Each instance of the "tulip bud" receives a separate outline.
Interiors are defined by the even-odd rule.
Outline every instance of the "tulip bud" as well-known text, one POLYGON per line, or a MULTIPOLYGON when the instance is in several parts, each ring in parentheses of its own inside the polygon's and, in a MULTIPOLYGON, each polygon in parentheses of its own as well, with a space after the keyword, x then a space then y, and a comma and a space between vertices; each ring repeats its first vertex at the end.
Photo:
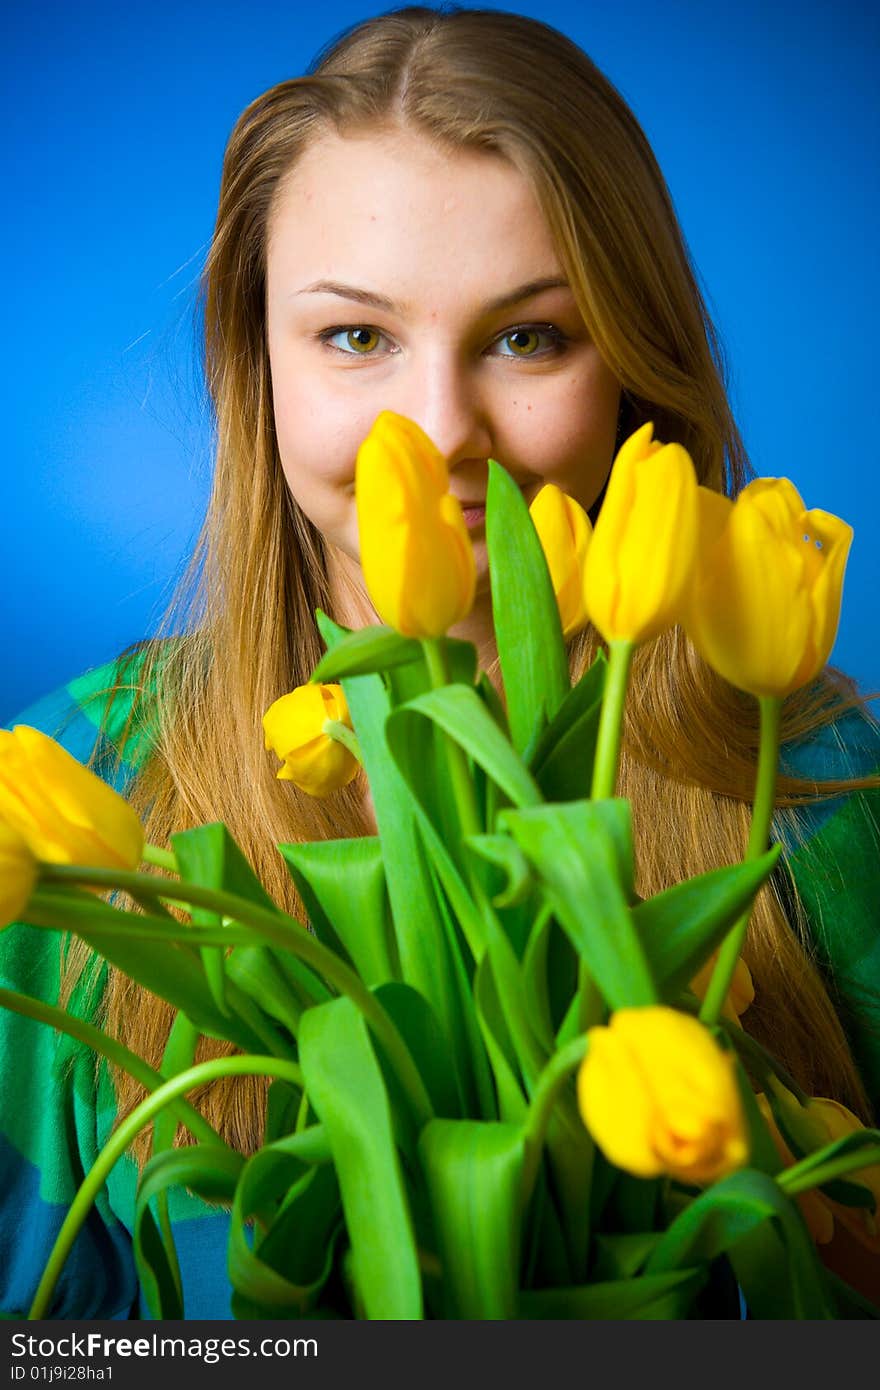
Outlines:
POLYGON ((330 720, 352 727, 347 703, 341 685, 310 683, 299 687, 275 701, 265 713, 262 721, 265 737, 265 747, 274 751, 283 763, 276 776, 280 779, 292 781, 309 795, 322 797, 347 785, 358 773, 359 763, 349 749, 326 734, 324 726, 330 720))
POLYGON ((705 661, 731 684, 757 696, 782 697, 808 683, 819 673, 830 655, 838 627, 844 572, 853 529, 834 515, 818 510, 806 511, 799 493, 788 479, 759 478, 750 483, 733 502, 705 488, 698 489, 699 535, 696 568, 685 623, 688 634, 705 661))
POLYGON ((643 642, 681 621, 692 575, 697 533, 697 479, 690 456, 680 444, 664 444, 652 439, 653 425, 647 422, 623 443, 616 457, 585 561, 585 600, 590 619, 607 641, 643 642))
POLYGON ((578 503, 553 484, 545 484, 531 502, 530 513, 545 555, 560 614, 564 638, 568 640, 589 622, 584 593, 584 570, 587 550, 592 534, 592 525, 588 515, 578 503))
MULTIPOLYGON (((738 957, 730 986, 721 1013, 735 1023, 754 1001, 755 994, 753 982, 749 969, 742 957, 738 957)), ((717 949, 707 961, 690 983, 690 989, 702 1001, 708 988, 718 956, 717 949)))
MULTIPOLYGON (((842 1104, 829 1098, 810 1098, 805 1106, 801 1106, 796 1097, 776 1081, 774 1087, 794 1140, 808 1154, 863 1128, 862 1122, 842 1104)), ((859 1243, 876 1255, 880 1255, 880 1222, 877 1209, 873 1212, 867 1207, 849 1207, 830 1198, 817 1187, 797 1194, 797 1198, 806 1222, 817 1243, 826 1244, 832 1239, 835 1221, 848 1230, 859 1243)), ((862 1185, 872 1193, 876 1206, 880 1209, 880 1164, 873 1164, 846 1174, 845 1181, 862 1185)), ((781 1158, 788 1167, 796 1160, 776 1125, 767 1097, 759 1095, 758 1102, 781 1158)))
POLYGON ((36 879, 36 862, 23 837, 8 825, 0 822, 0 929, 19 919, 33 889, 36 879))
POLYGON ((747 1128, 737 1085, 733 1054, 722 1051, 706 1028, 692 1016, 661 1005, 617 1010, 605 1027, 592 1028, 587 1032, 588 1049, 578 1075, 578 1099, 582 1117, 602 1152, 616 1166, 639 1177, 651 1178, 665 1174, 688 1184, 708 1184, 745 1164, 748 1159, 747 1128))
POLYGON ((60 744, 38 730, 20 724, 11 732, 0 729, 0 820, 22 836, 35 858, 51 863, 72 863, 94 867, 136 869, 140 864, 144 840, 142 824, 132 807, 120 795, 68 753, 60 744))
MULTIPOLYGON (((816 1244, 827 1244, 832 1240, 834 1229, 834 1220, 827 1201, 817 1188, 797 1193, 795 1197, 806 1225, 816 1244)), ((757 1104, 767 1125, 776 1148, 785 1166, 791 1166, 795 1159, 778 1129, 767 1098, 762 1092, 756 1095, 757 1104)))
POLYGON ((425 433, 413 421, 389 411, 381 412, 357 453, 355 486, 361 566, 369 596, 379 617, 406 637, 439 638, 469 613, 475 596, 476 571, 472 546, 458 501, 449 494, 446 462, 425 433))

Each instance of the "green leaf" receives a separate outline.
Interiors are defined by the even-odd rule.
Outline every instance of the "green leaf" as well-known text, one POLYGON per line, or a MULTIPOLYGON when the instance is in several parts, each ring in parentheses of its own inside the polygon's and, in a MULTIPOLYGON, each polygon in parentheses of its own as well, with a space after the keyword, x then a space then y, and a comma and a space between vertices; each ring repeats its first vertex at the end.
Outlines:
MULTIPOLYGON (((437 900, 447 941, 459 1011, 460 1024, 454 1035, 453 1046, 456 1065, 456 1081, 461 1097, 461 1105, 463 1114, 476 1114, 486 1119, 497 1119, 497 1109, 487 1053, 482 1041, 470 971, 466 966, 467 945, 462 939, 462 926, 469 914, 478 917, 476 907, 461 884, 462 910, 455 916, 449 905, 453 900, 446 892, 446 880, 438 873, 436 865, 432 864, 437 900)), ((460 885, 454 866, 450 866, 450 875, 460 885)))
POLYGON ((418 1142, 439 1244, 448 1306, 447 1317, 470 1320, 515 1318, 520 1262, 520 1193, 523 1163, 523 1136, 518 1127, 506 1124, 435 1119, 426 1125, 418 1142))
POLYGON ((596 1283, 614 1279, 627 1279, 638 1274, 660 1238, 660 1231, 647 1231, 621 1234, 600 1232, 595 1237, 596 1256, 593 1274, 596 1283))
MULTIPOLYGON (((182 879, 211 889, 230 892, 273 912, 277 911, 276 906, 227 828, 221 821, 172 834, 171 841, 182 879)), ((200 920, 195 914, 207 909, 195 909, 194 920, 200 920)))
POLYGON ((495 991, 516 1056, 519 1070, 531 1095, 548 1056, 547 1050, 541 1047, 529 1024, 522 972, 511 945, 497 921, 491 915, 487 915, 487 949, 482 964, 488 961, 495 983, 495 991))
MULTIPOLYGON (((217 1008, 206 981, 196 950, 169 942, 158 951, 152 941, 138 939, 138 930, 157 924, 164 930, 169 926, 163 919, 154 919, 113 908, 88 894, 78 895, 68 890, 59 895, 41 889, 33 895, 28 906, 29 920, 38 927, 44 923, 55 930, 57 909, 63 910, 65 931, 70 929, 110 963, 185 1014, 199 1031, 211 1036, 230 1040, 245 1052, 264 1053, 266 1041, 245 1022, 236 1017, 225 1015, 217 1008)), ((175 928, 185 931, 177 922, 175 928)))
POLYGON ((600 651, 589 669, 567 694, 555 716, 544 731, 527 761, 531 771, 547 801, 557 802, 586 799, 590 794, 593 764, 607 667, 605 655, 600 651))
MULTIPOLYGON (((275 905, 260 883, 238 846, 223 823, 213 823, 170 835, 171 843, 181 878, 185 881, 216 890, 230 891, 271 910, 275 910, 275 905)), ((230 1011, 226 995, 223 947, 202 947, 201 955, 207 981, 216 1006, 221 1013, 228 1015, 230 1011)), ((192 907, 192 920, 196 925, 219 926, 223 923, 220 914, 201 907, 192 907)))
POLYGON ((300 1059, 310 1101, 326 1129, 339 1182, 352 1253, 356 1287, 369 1319, 421 1319, 422 1297, 417 1253, 404 1179, 394 1142, 390 1106, 382 1074, 365 1022, 349 999, 342 998, 306 1011, 300 1023, 300 1059))
MULTIPOLYGON (((161 1068, 162 1076, 169 1079, 190 1068, 194 1060, 199 1034, 186 1016, 178 1012, 174 1019, 164 1051, 161 1068)), ((163 1190, 157 1197, 158 1234, 164 1248, 167 1267, 177 1286, 179 1302, 182 1308, 183 1295, 180 1270, 169 1215, 167 1190, 163 1190)), ((179 1121, 169 1106, 157 1113, 153 1123, 152 1157, 173 1147, 179 1121)), ((152 1240, 152 1232, 146 1238, 152 1240)))
POLYGON ((568 1286, 573 1280, 565 1237, 556 1204, 550 1192, 546 1170, 543 1166, 538 1172, 533 1196, 525 1218, 523 1272, 520 1282, 521 1289, 568 1286))
POLYGON ((283 1079, 275 1078, 268 1087, 264 1143, 268 1145, 281 1137, 289 1135, 294 1129, 302 1100, 302 1094, 298 1087, 283 1079))
POLYGON ((602 1282, 568 1288, 540 1290, 521 1293, 517 1317, 522 1320, 601 1320, 606 1321, 629 1320, 686 1320, 695 1298, 706 1281, 706 1270, 695 1268, 656 1275, 602 1282))
POLYGON ((317 976, 288 952, 277 951, 265 946, 235 947, 226 962, 227 976, 240 990, 257 1002, 262 1010, 295 1037, 302 1012, 316 1002, 324 1002, 332 996, 317 976))
POLYGON ((519 753, 535 742, 548 722, 552 721, 570 688, 568 660, 556 601, 544 554, 521 490, 500 464, 490 459, 487 498, 486 530, 494 626, 513 745, 519 753))
POLYGON ((782 847, 776 845, 758 859, 720 868, 694 877, 639 903, 631 909, 632 917, 642 941, 655 978, 668 998, 687 985, 752 900, 777 863, 782 847))
POLYGON ((461 1102, 448 1061, 442 1031, 429 1003, 412 987, 399 982, 389 982, 374 990, 376 997, 393 1021, 411 1054, 428 1092, 435 1114, 448 1117, 461 1117, 461 1102))
MULTIPOLYGON (((782 1185, 787 1189, 792 1180, 814 1175, 818 1178, 827 1163, 864 1149, 873 1150, 872 1155, 865 1160, 865 1167, 876 1163, 876 1154, 880 1139, 880 1129, 859 1129, 810 1152, 786 1170, 782 1185)), ((828 1196, 846 1206, 865 1209, 876 1212, 877 1204, 872 1190, 858 1180, 858 1168, 854 1168, 848 1181, 846 1177, 833 1178, 816 1184, 828 1196)), ((799 1182, 797 1190, 803 1190, 799 1182)), ((787 1117, 791 1126, 790 1112, 787 1117)))
POLYGON ((251 1308, 259 1307, 265 1316, 307 1316, 320 1296, 332 1266, 334 1238, 341 1216, 338 1186, 333 1167, 309 1168, 302 1156, 301 1135, 295 1135, 258 1151, 245 1165, 236 1188, 230 1224, 229 1275, 237 1296, 251 1308), (268 1224, 264 1234, 255 1237, 253 1250, 246 1231, 256 1216, 268 1224))
MULTIPOLYGON (((400 970, 404 981, 412 985, 430 1002, 459 1066, 456 1039, 462 1036, 460 1004, 440 910, 416 826, 415 807, 404 780, 389 753, 384 728, 392 704, 379 676, 367 675, 345 679, 343 686, 366 768, 381 842, 400 970)), ((327 647, 333 649, 345 632, 319 612, 318 623, 327 647)))
MULTIPOLYGON (((756 1094, 741 1061, 737 1055, 735 1070, 735 1076, 748 1131, 749 1155, 750 1166, 772 1177, 781 1171, 783 1165, 775 1144, 757 1102, 756 1094)), ((712 1032, 716 1042, 725 1051, 731 1050, 732 1044, 728 1036, 720 1029, 715 1028, 712 1032)))
MULTIPOLYGON (((347 633, 325 654, 313 671, 310 680, 315 683, 339 682, 343 677, 383 672, 393 667, 421 660, 422 650, 419 640, 404 637, 387 625, 373 625, 347 633)), ((319 609, 316 616, 327 618, 319 609)))
POLYGON ((372 987, 395 978, 399 972, 390 917, 381 842, 377 836, 278 846, 301 895, 316 935, 339 954, 350 960, 366 985, 372 987))
POLYGON ((506 880, 504 888, 492 897, 493 904, 498 907, 516 906, 527 900, 533 889, 534 885, 529 863, 513 840, 507 835, 486 835, 467 837, 465 844, 484 860, 502 870, 506 880))
POLYGON ((480 1029, 495 1081, 499 1113, 502 1120, 521 1126, 527 1117, 527 1101, 518 1073, 516 1056, 498 996, 497 987, 487 954, 478 966, 474 982, 474 996, 480 1029))
POLYGON ((549 966, 549 949, 553 925, 551 908, 545 904, 538 913, 529 936, 522 964, 525 997, 528 1020, 534 1035, 550 1054, 556 1047, 548 984, 549 966))
POLYGON ((631 884, 631 859, 628 803, 621 801, 585 801, 503 811, 499 818, 500 828, 509 830, 540 877, 558 919, 611 1008, 646 1005, 657 1001, 657 992, 645 953, 628 907, 628 890, 631 884))
POLYGON ((170 1258, 150 1209, 150 1202, 167 1194, 169 1189, 185 1186, 208 1202, 231 1202, 238 1176, 245 1163, 243 1156, 218 1145, 197 1145, 167 1150, 150 1159, 143 1169, 137 1188, 133 1237, 133 1253, 144 1298, 153 1318, 184 1318, 185 1291, 180 1288, 176 1250, 170 1258))
POLYGON ((769 1316, 756 1310, 770 1304, 775 1311, 768 1315, 779 1318, 824 1319, 833 1317, 833 1304, 815 1248, 794 1201, 786 1197, 772 1178, 754 1169, 742 1169, 713 1184, 693 1200, 666 1230, 646 1264, 645 1273, 660 1273, 714 1260, 718 1255, 727 1253, 749 1306, 759 1316, 769 1316))
POLYGON ((387 729, 389 747, 396 759, 401 739, 405 739, 404 722, 420 716, 433 722, 465 750, 516 806, 539 805, 542 799, 539 789, 479 696, 472 687, 456 684, 430 691, 395 709, 389 717, 387 729))

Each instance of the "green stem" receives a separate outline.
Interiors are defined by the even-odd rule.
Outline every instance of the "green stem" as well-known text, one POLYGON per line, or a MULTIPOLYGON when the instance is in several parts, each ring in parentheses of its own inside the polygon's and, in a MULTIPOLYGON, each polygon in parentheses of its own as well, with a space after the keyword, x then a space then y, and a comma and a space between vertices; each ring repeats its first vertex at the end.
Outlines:
POLYGON ((880 1163, 880 1145, 873 1145, 828 1161, 811 1169, 806 1166, 808 1160, 804 1160, 776 1175, 777 1184, 791 1195, 819 1186, 851 1173, 855 1173, 870 1166, 880 1163))
POLYGON ((301 1087, 303 1083, 301 1070, 295 1064, 276 1058, 251 1055, 213 1059, 193 1066, 161 1085, 121 1122, 102 1149, 78 1190, 55 1241, 28 1314, 28 1320, 44 1319, 61 1270, 75 1240, 112 1168, 144 1126, 167 1105, 188 1090, 221 1076, 240 1075, 262 1075, 284 1078, 301 1087))
MULTIPOLYGON (((776 1078, 804 1105, 808 1099, 807 1094, 777 1060, 773 1054, 740 1026, 725 1018, 721 1018, 718 1023, 730 1039, 741 1059, 750 1062, 757 1079, 766 1084, 768 1078, 776 1078)), ((680 999, 675 1007, 686 1009, 688 1005, 680 999)), ((695 1002, 691 1011, 698 1014, 698 1010, 695 1002)))
POLYGON ((362 767, 363 765, 363 758, 357 737, 351 728, 341 721, 329 719, 323 723, 323 732, 330 738, 345 747, 362 767))
MULTIPOLYGON (((755 793, 748 845, 745 858, 746 862, 757 859, 768 850, 778 768, 781 698, 761 696, 760 701, 760 741, 755 793)), ((732 981, 737 961, 744 942, 751 914, 751 906, 742 913, 723 941, 699 1014, 700 1019, 709 1026, 717 1023, 732 981)))
MULTIPOLYGON (((167 921, 149 916, 135 915, 102 903, 90 905, 84 926, 80 922, 82 903, 78 896, 74 902, 65 903, 65 895, 39 888, 31 896, 27 909, 28 925, 66 932, 79 932, 93 948, 100 951, 103 940, 129 939, 135 934, 145 940, 174 941, 187 951, 193 944, 201 947, 201 962, 204 970, 204 950, 228 946, 236 940, 236 928, 203 928, 182 925, 172 918, 167 921)), ((253 999, 234 982, 226 980, 225 985, 228 1007, 219 1010, 227 1019, 233 1016, 250 1030, 249 1046, 258 1045, 274 1055, 297 1057, 295 1044, 284 1039, 253 999)), ((248 933, 239 929, 237 944, 250 945, 252 941, 248 933)), ((172 881, 149 875, 151 883, 164 885, 172 881)), ((216 998, 212 991, 212 1003, 219 1008, 216 998)), ((211 985, 206 973, 205 985, 211 985)), ((41 874, 41 881, 49 876, 41 874)))
MULTIPOLYGON (((495 980, 497 996, 517 1057, 526 1086, 529 1090, 543 1059, 542 1050, 522 1017, 519 995, 519 971, 509 942, 493 907, 482 887, 474 864, 465 851, 464 871, 467 886, 485 925, 485 951, 495 980)), ((484 829, 478 808, 475 788, 464 750, 453 738, 438 730, 445 748, 457 813, 461 838, 480 835, 484 829)), ((439 689, 449 683, 444 647, 440 639, 422 639, 422 645, 432 689, 439 689)))
POLYGON ((546 1133, 560 1093, 572 1073, 581 1063, 587 1051, 587 1038, 581 1035, 572 1040, 552 1056, 539 1077, 527 1114, 524 1127, 525 1156, 521 1187, 521 1205, 523 1210, 530 1200, 539 1169, 546 1133))
POLYGON ((177 873, 178 869, 176 858, 173 852, 151 844, 145 844, 142 854, 142 862, 151 864, 172 873, 177 873))
POLYGON ((616 789, 625 699, 630 668, 635 647, 635 642, 618 640, 609 643, 609 657, 604 689, 594 762, 591 796, 595 800, 613 797, 616 789))
POLYGON ((389 1016, 356 974, 295 919, 279 911, 271 911, 234 894, 182 881, 162 880, 151 874, 42 863, 40 867, 40 880, 49 883, 82 884, 104 888, 115 888, 187 907, 204 907, 248 927, 262 939, 302 959, 339 992, 351 998, 385 1050, 420 1123, 424 1124, 433 1117, 433 1109, 422 1079, 402 1038, 389 1016))
MULTIPOLYGON (((23 1016, 45 1023, 80 1041, 118 1067, 131 1075, 149 1091, 154 1092, 165 1083, 165 1078, 146 1063, 137 1055, 96 1027, 63 1010, 24 994, 0 988, 0 1005, 23 1016)), ((206 1144, 214 1143, 224 1149, 229 1147, 195 1108, 187 1101, 176 1101, 172 1109, 179 1121, 187 1126, 195 1138, 206 1144)))
MULTIPOLYGON (((446 743, 450 777, 461 829, 462 838, 481 834, 483 830, 478 809, 475 789, 470 775, 464 750, 450 736, 444 735, 446 743)), ((421 643, 425 658, 432 689, 439 689, 450 683, 444 650, 440 639, 422 639, 421 643)))

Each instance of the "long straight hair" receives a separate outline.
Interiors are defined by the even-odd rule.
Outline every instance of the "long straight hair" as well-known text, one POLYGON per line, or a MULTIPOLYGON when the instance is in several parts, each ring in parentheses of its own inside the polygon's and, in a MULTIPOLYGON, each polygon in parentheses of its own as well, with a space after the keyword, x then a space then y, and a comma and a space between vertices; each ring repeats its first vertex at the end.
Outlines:
MULTIPOLYGON (((279 185, 315 137, 405 128, 449 151, 475 151, 510 162, 533 186, 590 335, 622 386, 622 434, 651 418, 659 438, 687 446, 702 484, 735 495, 750 473, 726 396, 722 356, 659 167, 636 120, 612 85, 573 42, 538 20, 493 10, 405 8, 355 26, 323 52, 306 76, 279 84, 255 99, 235 124, 226 151, 215 233, 203 277, 204 365, 216 426, 216 466, 211 499, 196 553, 157 638, 139 650, 138 687, 155 690, 156 747, 129 790, 152 842, 165 845, 172 831, 223 819, 277 902, 298 915, 303 912, 275 843, 357 835, 366 829, 356 786, 317 802, 278 779, 261 739, 261 716, 275 698, 308 679, 322 651, 313 610, 330 605, 323 538, 296 505, 284 481, 275 438, 265 320, 266 244, 279 185)), ((637 652, 625 725, 620 790, 633 804, 640 894, 649 895, 698 872, 742 858, 747 841, 758 734, 756 704, 716 678, 677 629, 637 652)), ((744 1021, 809 1091, 838 1098, 867 1118, 870 1109, 842 1029, 822 981, 796 899, 784 913, 776 884, 758 895, 744 952, 755 982, 756 999, 744 1021)), ((167 1039, 172 1009, 111 968, 102 1004, 107 1027, 156 1066, 167 1039)), ((265 1086, 243 1079, 213 1082, 198 1099, 206 1115, 230 1142, 249 1152, 259 1145, 265 1086)), ((830 675, 785 703, 783 737, 796 737, 829 721, 856 698, 843 680, 830 675)), ((852 784, 815 785, 782 778, 779 784, 780 815, 795 821, 799 801, 852 784)), ((582 674, 600 644, 590 629, 570 645, 572 673, 582 674)), ((128 1113, 143 1094, 131 1077, 115 1073, 120 1115, 128 1113)), ((67 966, 68 989, 86 957, 77 947, 67 966)), ((223 1047, 205 1041, 201 1056, 215 1055, 223 1047)), ((118 688, 131 683, 123 665, 118 688)))

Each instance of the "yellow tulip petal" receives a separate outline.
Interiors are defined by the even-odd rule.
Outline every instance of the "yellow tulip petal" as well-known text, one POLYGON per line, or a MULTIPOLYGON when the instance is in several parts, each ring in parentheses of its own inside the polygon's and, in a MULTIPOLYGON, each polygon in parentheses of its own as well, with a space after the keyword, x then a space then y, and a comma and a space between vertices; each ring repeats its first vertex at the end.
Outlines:
POLYGON ((357 775, 359 763, 349 750, 324 732, 324 724, 331 719, 351 727, 349 711, 341 686, 334 684, 308 683, 274 701, 262 720, 267 750, 271 748, 283 762, 276 775, 279 780, 292 781, 311 796, 321 797, 346 785, 357 775))
POLYGON ((642 1177, 662 1172, 692 1183, 709 1182, 748 1161, 747 1134, 732 1056, 722 1051, 699 1020, 664 1006, 617 1010, 606 1028, 589 1030, 589 1049, 579 1075, 578 1092, 581 1112, 598 1145, 614 1164, 642 1177))
POLYGON ((281 759, 288 756, 289 752, 312 740, 321 734, 323 723, 328 716, 320 683, 306 683, 276 700, 265 713, 262 720, 265 737, 265 746, 274 750, 281 759))
POLYGON ((143 828, 134 810, 121 796, 68 753, 59 743, 37 730, 21 724, 0 739, 0 815, 25 837, 34 856, 52 862, 86 863, 93 866, 134 869, 139 865, 143 847, 143 828))
POLYGON ((279 779, 292 781, 310 796, 323 797, 347 785, 357 775, 359 763, 344 746, 324 735, 317 738, 295 750, 287 759, 277 775, 279 779))
POLYGON ((701 551, 700 564, 686 619, 689 634, 706 661, 728 681, 759 696, 785 693, 795 675, 807 639, 810 617, 809 602, 801 586, 802 561, 791 546, 779 545, 762 509, 738 500, 710 558, 701 551))
POLYGON ((607 640, 645 641, 682 619, 694 564, 697 533, 696 478, 689 455, 681 446, 650 441, 650 426, 644 426, 618 451, 587 555, 584 581, 586 604, 591 620, 607 640))
POLYGON ((20 918, 36 883, 36 862, 24 838, 9 826, 0 822, 0 930, 20 918))
POLYGON ((772 478, 763 477, 754 479, 741 491, 740 496, 751 506, 762 513, 768 524, 783 539, 795 533, 805 510, 803 499, 794 484, 788 478, 772 478))
POLYGON ((383 411, 357 453, 355 486, 361 566, 367 590, 378 616, 404 635, 421 638, 440 636, 469 612, 474 598, 476 576, 472 545, 458 502, 448 492, 448 472, 442 455, 414 421, 383 411))
POLYGON ((584 572, 586 557, 592 534, 592 527, 589 517, 582 507, 553 484, 545 484, 533 500, 530 513, 546 558, 565 639, 570 638, 588 622, 584 590, 584 572))
POLYGON ((588 1051, 579 1070, 577 1085, 579 1107, 585 1124, 608 1159, 617 1166, 640 1177, 656 1177, 662 1170, 651 1144, 652 1106, 650 1091, 645 1085, 641 1069, 634 1068, 632 1056, 617 1045, 606 1027, 588 1030, 588 1051))
POLYGON ((697 531, 696 478, 689 455, 680 445, 666 445, 641 464, 634 504, 621 538, 618 561, 621 577, 615 621, 616 633, 606 635, 644 641, 676 623, 683 614, 683 602, 694 566, 697 531))
POLYGON ((837 629, 844 569, 853 531, 844 521, 820 510, 806 511, 796 487, 786 478, 756 479, 740 493, 724 526, 701 496, 701 530, 697 568, 686 620, 687 631, 706 661, 733 684, 756 695, 783 696, 812 680, 828 659, 837 629))

